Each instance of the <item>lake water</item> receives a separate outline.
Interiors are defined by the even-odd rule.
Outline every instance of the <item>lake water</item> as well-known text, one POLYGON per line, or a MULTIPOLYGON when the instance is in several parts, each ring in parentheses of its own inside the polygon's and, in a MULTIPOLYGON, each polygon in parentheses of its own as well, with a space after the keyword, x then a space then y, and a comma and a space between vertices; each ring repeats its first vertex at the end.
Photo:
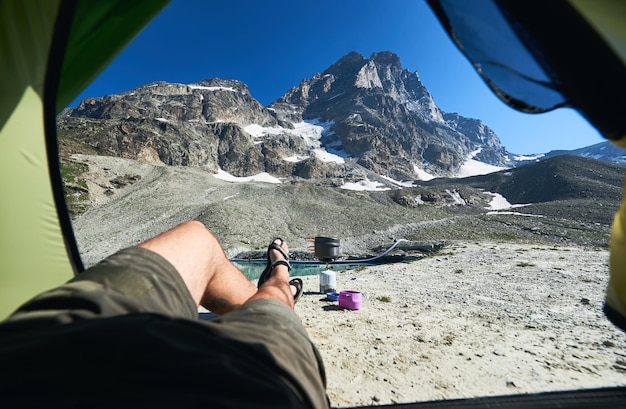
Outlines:
MULTIPOLYGON (((300 263, 291 261, 291 266, 292 264, 291 276, 297 276, 318 275, 328 267, 329 268, 336 272, 346 270, 358 268, 364 266, 361 264, 322 264, 300 263)), ((266 260, 252 260, 250 261, 232 261, 250 280, 255 280, 259 278, 266 265, 266 260)))

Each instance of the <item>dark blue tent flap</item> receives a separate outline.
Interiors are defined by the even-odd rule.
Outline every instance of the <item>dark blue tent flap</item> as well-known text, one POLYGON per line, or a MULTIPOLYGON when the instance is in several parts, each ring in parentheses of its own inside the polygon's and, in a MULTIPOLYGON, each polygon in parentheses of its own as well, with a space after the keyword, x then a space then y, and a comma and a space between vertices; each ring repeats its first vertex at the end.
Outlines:
MULTIPOLYGON (((577 109, 604 137, 626 149, 626 122, 623 118, 626 111, 626 17, 626 2, 606 0, 589 1, 581 0, 522 1, 504 0, 461 1, 456 0, 427 0, 452 40, 496 95, 512 108, 529 113, 539 113, 565 106, 577 109)), ((610 278, 607 290, 605 310, 607 317, 616 325, 626 331, 626 202, 623 202, 612 224, 610 251, 610 278)))

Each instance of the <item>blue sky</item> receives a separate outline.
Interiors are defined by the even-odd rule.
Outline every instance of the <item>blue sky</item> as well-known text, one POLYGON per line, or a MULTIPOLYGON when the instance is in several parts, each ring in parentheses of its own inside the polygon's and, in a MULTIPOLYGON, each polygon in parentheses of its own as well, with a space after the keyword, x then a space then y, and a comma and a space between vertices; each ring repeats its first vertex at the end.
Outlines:
POLYGON ((302 80, 324 70, 350 51, 356 51, 368 58, 372 52, 391 51, 398 55, 405 69, 416 71, 440 108, 446 112, 456 112, 467 117, 480 119, 495 131, 508 151, 520 154, 541 153, 556 149, 575 149, 604 141, 597 131, 572 109, 564 109, 533 115, 520 113, 506 106, 495 97, 452 43, 425 2, 417 0, 318 0, 314 2, 275 0, 263 2, 255 0, 208 1, 204 0, 173 0, 93 83, 70 105, 75 106, 81 99, 126 91, 153 81, 188 83, 214 77, 240 80, 247 84, 253 97, 266 105, 274 101, 302 80))

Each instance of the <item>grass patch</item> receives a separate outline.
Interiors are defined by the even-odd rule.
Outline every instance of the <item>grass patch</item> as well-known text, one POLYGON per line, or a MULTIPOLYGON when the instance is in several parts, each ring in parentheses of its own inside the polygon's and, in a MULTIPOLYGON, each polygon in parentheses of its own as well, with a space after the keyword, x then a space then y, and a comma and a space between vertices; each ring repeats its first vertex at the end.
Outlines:
POLYGON ((517 237, 515 234, 506 232, 491 232, 487 234, 487 238, 494 240, 512 241, 517 239, 517 237))
POLYGON ((61 129, 57 129, 58 142, 59 148, 59 156, 62 158, 67 158, 73 154, 77 154, 98 155, 100 154, 96 148, 70 136, 66 132, 61 129))
POLYGON ((387 303, 391 302, 391 298, 388 296, 377 296, 376 298, 378 301, 387 303))
POLYGON ((60 166, 61 170, 61 175, 64 185, 70 185, 77 186, 82 188, 87 189, 87 185, 86 180, 82 178, 82 175, 88 172, 89 168, 87 164, 66 160, 61 160, 60 166))
POLYGON ((517 265, 519 267, 530 267, 535 266, 534 264, 526 262, 518 262, 517 265))
POLYGON ((88 165, 68 160, 61 159, 60 166, 62 180, 66 203, 70 216, 74 217, 86 211, 88 207, 89 197, 89 193, 86 180, 82 177, 89 169, 88 165))

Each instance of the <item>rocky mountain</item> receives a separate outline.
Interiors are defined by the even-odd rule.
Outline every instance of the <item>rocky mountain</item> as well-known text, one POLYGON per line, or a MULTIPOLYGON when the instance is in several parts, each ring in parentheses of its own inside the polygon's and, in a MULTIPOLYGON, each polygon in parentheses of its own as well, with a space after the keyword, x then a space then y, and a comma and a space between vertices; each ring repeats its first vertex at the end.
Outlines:
POLYGON ((517 155, 511 154, 510 156, 515 166, 521 166, 559 156, 575 156, 595 159, 610 163, 623 165, 626 164, 626 150, 617 146, 610 142, 606 141, 578 149, 568 150, 555 150, 544 153, 521 155, 517 155))
POLYGON ((548 158, 563 155, 573 155, 582 157, 591 158, 607 162, 626 165, 626 150, 617 146, 610 142, 607 141, 578 149, 566 151, 564 150, 557 150, 551 151, 545 154, 544 158, 548 158))
POLYGON ((600 202, 605 201, 617 203, 621 200, 625 166, 603 161, 571 155, 558 155, 538 162, 512 169, 461 179, 439 178, 419 184, 427 186, 448 186, 452 184, 461 184, 501 194, 512 204, 542 203, 583 198, 600 202))
POLYGON ((435 176, 454 176, 466 160, 471 158, 499 167, 511 167, 513 163, 495 133, 479 120, 441 111, 417 74, 402 68, 399 57, 391 52, 373 53, 369 60, 354 52, 343 57, 330 67, 289 90, 278 100, 266 107, 253 98, 246 85, 238 81, 213 78, 190 84, 152 83, 124 93, 83 100, 78 107, 66 110, 58 117, 58 130, 61 142, 70 152, 91 149, 100 154, 140 160, 147 163, 198 167, 213 172, 221 170, 237 177, 250 176, 265 172, 277 177, 332 185, 378 178, 382 182, 426 179, 435 176))
POLYGON ((329 68, 291 89, 270 107, 276 111, 278 118, 291 119, 317 120, 332 124, 330 131, 322 139, 323 145, 357 159, 358 164, 376 173, 400 180, 419 178, 418 168, 434 175, 453 175, 468 157, 472 156, 481 161, 498 166, 512 165, 496 134, 479 120, 466 118, 456 113, 445 113, 438 108, 432 96, 421 82, 417 72, 410 72, 402 67, 398 56, 390 52, 375 53, 368 59, 354 52, 345 56, 329 68))

